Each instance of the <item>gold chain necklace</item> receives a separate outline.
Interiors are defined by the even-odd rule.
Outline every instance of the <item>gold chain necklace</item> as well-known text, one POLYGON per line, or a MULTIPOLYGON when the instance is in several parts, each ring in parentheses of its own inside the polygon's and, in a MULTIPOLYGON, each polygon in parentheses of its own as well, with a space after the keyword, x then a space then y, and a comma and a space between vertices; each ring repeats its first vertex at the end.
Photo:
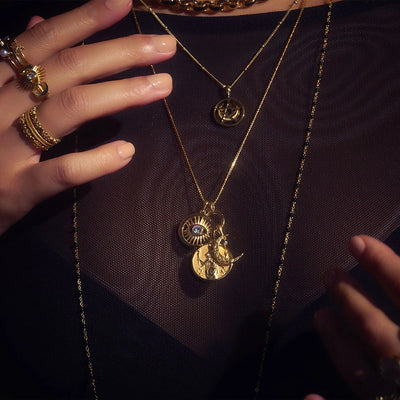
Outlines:
MULTIPOLYGON (((320 56, 310 115, 305 134, 305 138, 295 181, 294 190, 290 204, 287 222, 278 265, 277 266, 276 276, 270 308, 266 324, 266 328, 263 348, 261 354, 259 367, 256 381, 254 389, 253 398, 257 399, 260 393, 265 362, 269 344, 272 325, 276 312, 279 292, 286 256, 288 246, 296 208, 307 155, 309 149, 313 124, 315 117, 326 53, 328 42, 328 34, 330 28, 333 0, 329 0, 329 4, 324 31, 323 40, 320 56)), ((86 312, 84 303, 83 284, 82 286, 79 247, 78 222, 78 204, 77 189, 73 189, 73 206, 72 210, 73 222, 73 238, 77 288, 83 339, 85 351, 90 378, 90 382, 94 399, 98 400, 97 389, 94 370, 89 343, 89 339, 86 321, 86 312)), ((75 147, 78 152, 78 134, 76 137, 75 147)))
POLYGON ((183 44, 172 32, 168 27, 154 11, 153 9, 146 4, 144 0, 139 0, 146 9, 169 35, 173 37, 179 46, 190 59, 210 78, 224 91, 226 97, 219 101, 212 109, 213 120, 218 124, 225 127, 231 127, 240 123, 243 119, 245 115, 245 109, 243 104, 237 99, 231 96, 232 89, 256 60, 277 32, 295 6, 297 5, 299 0, 295 0, 283 16, 274 29, 265 41, 259 48, 247 64, 230 84, 225 84, 206 68, 183 44))
MULTIPOLYGON (((302 2, 301 9, 269 81, 248 128, 245 133, 237 151, 213 202, 207 200, 203 194, 191 164, 168 103, 166 99, 163 99, 164 105, 179 145, 201 200, 203 204, 203 208, 197 213, 191 214, 181 221, 178 230, 179 237, 185 245, 196 248, 192 260, 192 269, 196 276, 206 281, 212 281, 219 280, 227 276, 232 269, 234 263, 244 255, 242 254, 237 257, 233 257, 227 246, 227 236, 223 230, 225 219, 224 215, 220 212, 216 210, 216 204, 223 192, 255 123, 261 109, 295 32, 299 23, 306 4, 306 0, 302 2)), ((138 33, 142 33, 137 17, 132 7, 132 12, 138 33)), ((151 65, 152 73, 156 73, 153 65, 151 65)))
MULTIPOLYGON (((172 7, 172 8, 188 12, 199 12, 212 13, 222 11, 230 11, 241 8, 246 8, 255 4, 257 0, 158 0, 158 3, 164 6, 172 7)), ((262 2, 267 0, 258 0, 258 1, 262 2)))

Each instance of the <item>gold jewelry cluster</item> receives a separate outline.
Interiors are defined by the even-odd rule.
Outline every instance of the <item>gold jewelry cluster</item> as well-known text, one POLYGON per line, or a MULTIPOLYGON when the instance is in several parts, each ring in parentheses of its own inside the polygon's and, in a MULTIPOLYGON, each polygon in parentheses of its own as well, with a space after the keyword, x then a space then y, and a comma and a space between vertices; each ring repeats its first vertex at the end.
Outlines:
POLYGON ((43 127, 40 122, 37 116, 37 105, 30 110, 21 115, 19 119, 21 129, 25 136, 34 147, 40 150, 45 151, 57 144, 60 143, 61 139, 52 137, 43 127))
POLYGON ((224 11, 230 11, 241 8, 246 8, 253 5, 257 2, 264 2, 267 0, 158 0, 159 5, 170 7, 187 12, 201 12, 210 13, 224 11))
POLYGON ((18 82, 21 88, 25 90, 30 90, 38 98, 45 98, 48 94, 48 84, 44 81, 45 75, 45 71, 43 67, 39 65, 34 65, 28 62, 23 52, 24 48, 15 40, 7 36, 4 39, 0 39, 0 59, 8 61, 18 74, 18 82))

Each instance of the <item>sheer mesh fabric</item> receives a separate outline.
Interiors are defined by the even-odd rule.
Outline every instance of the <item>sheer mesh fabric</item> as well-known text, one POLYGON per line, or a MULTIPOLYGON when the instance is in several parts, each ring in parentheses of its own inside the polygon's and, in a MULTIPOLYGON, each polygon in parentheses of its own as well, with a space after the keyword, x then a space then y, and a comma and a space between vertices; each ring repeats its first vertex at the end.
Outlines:
MULTIPOLYGON (((217 282, 205 283, 195 278, 190 269, 192 253, 178 240, 177 227, 183 218, 203 207, 161 102, 124 112, 85 125, 79 132, 79 149, 83 150, 111 139, 131 140, 137 149, 134 159, 125 169, 81 187, 78 192, 78 225, 81 265, 89 287, 95 282, 122 302, 126 307, 152 323, 191 354, 167 360, 160 354, 159 370, 171 368, 170 375, 192 376, 185 381, 194 395, 205 396, 223 387, 221 398, 228 398, 223 374, 240 366, 237 376, 249 394, 254 386, 290 204, 310 112, 327 11, 327 6, 306 9, 260 114, 217 206, 226 218, 225 232, 233 255, 244 253, 227 278, 217 282), (174 365, 181 362, 178 373, 174 365)), ((352 234, 366 233, 384 240, 399 226, 399 99, 398 59, 400 10, 396 3, 377 4, 359 1, 334 4, 329 42, 315 121, 280 288, 267 364, 267 374, 277 374, 282 392, 287 373, 293 383, 298 372, 287 371, 287 353, 296 357, 309 350, 296 347, 298 354, 289 352, 296 340, 312 330, 309 311, 324 294, 322 276, 332 266, 349 270, 356 265, 347 250, 347 241, 352 234)), ((259 58, 233 89, 232 95, 242 101, 246 108, 245 120, 235 128, 218 127, 210 118, 212 106, 221 99, 221 90, 180 51, 173 59, 156 67, 157 72, 169 72, 174 80, 174 90, 168 99, 177 126, 204 195, 209 201, 214 199, 273 71, 297 15, 296 10, 289 17, 259 58)), ((182 16, 161 16, 167 25, 206 67, 226 84, 232 81, 276 25, 283 13, 237 17, 194 18, 182 16)), ((87 294, 88 321, 99 385, 110 385, 110 392, 129 386, 126 380, 112 382, 112 368, 129 371, 127 360, 114 360, 113 354, 116 338, 138 335, 136 331, 114 332, 125 327, 111 301, 102 314, 95 310, 96 297, 87 294)), ((128 17, 95 40, 136 32, 132 17, 128 17)), ((67 254, 56 233, 49 233, 45 225, 40 230, 43 240, 59 254, 67 254)), ((161 29, 148 13, 139 12, 138 17, 143 33, 163 33, 161 29)), ((148 69, 125 72, 122 77, 150 73, 148 69)), ((178 377, 175 389, 186 393, 178 377)), ((149 377, 148 389, 151 393, 153 379, 149 377)))

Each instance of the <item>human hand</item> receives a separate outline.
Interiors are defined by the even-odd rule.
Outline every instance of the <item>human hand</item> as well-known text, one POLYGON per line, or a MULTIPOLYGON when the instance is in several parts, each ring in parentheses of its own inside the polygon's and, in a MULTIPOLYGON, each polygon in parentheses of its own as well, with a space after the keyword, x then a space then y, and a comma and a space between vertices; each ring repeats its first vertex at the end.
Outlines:
POLYGON ((41 102, 28 91, 18 87, 16 72, 7 61, 0 62, 0 107, 1 111, 0 128, 0 235, 30 211, 38 203, 68 188, 79 185, 122 168, 130 161, 134 153, 134 145, 124 141, 116 141, 85 152, 68 154, 45 161, 40 162, 41 154, 19 131, 19 116, 39 104, 37 114, 43 128, 55 138, 60 138, 71 133, 81 124, 91 119, 114 113, 129 107, 142 105, 166 97, 172 89, 172 82, 169 74, 160 74, 99 83, 87 84, 92 81, 109 76, 135 66, 143 66, 169 59, 176 51, 175 41, 169 35, 135 35, 83 46, 71 47, 95 33, 112 25, 124 17, 131 10, 131 0, 92 0, 75 10, 46 20, 36 16, 31 20, 26 31, 15 38, 23 46, 26 59, 34 65, 42 65, 46 71, 46 81, 49 87, 49 98, 41 102))
MULTIPOLYGON (((382 359, 390 360, 394 357, 400 357, 400 327, 371 301, 356 282, 347 274, 338 270, 331 270, 326 277, 326 285, 338 308, 338 313, 329 308, 318 311, 315 317, 316 326, 327 349, 335 365, 354 392, 361 399, 377 399, 386 394, 393 393, 396 389, 396 385, 388 379, 384 379, 380 376, 379 365, 382 359)), ((354 237, 349 242, 349 250, 362 267, 375 278, 396 306, 400 307, 400 257, 393 252, 390 248, 378 240, 363 235, 354 237)), ((394 368, 391 375, 397 374, 400 383, 400 363, 398 369, 394 368)), ((317 400, 318 396, 314 398, 307 396, 307 400, 317 400)), ((400 399, 399 395, 389 398, 394 399, 400 399)), ((396 364, 393 360, 392 365, 396 364)))

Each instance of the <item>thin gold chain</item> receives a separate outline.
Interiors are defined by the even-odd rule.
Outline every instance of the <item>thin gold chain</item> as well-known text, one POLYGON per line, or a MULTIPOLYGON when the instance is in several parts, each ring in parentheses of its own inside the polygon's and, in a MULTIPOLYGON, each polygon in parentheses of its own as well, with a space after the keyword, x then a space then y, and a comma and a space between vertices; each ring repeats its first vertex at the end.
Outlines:
POLYGON ((216 82, 218 86, 227 91, 228 97, 232 89, 254 62, 272 39, 281 26, 287 18, 290 13, 297 4, 299 0, 295 0, 274 29, 263 44, 260 47, 247 64, 237 76, 231 84, 225 84, 207 69, 187 48, 172 32, 168 27, 154 11, 151 7, 146 4, 144 0, 139 0, 146 9, 156 20, 168 34, 174 38, 179 46, 189 57, 193 62, 199 66, 201 70, 207 74, 210 78, 216 82))
MULTIPOLYGON (((86 354, 87 364, 89 372, 90 383, 94 399, 98 400, 97 390, 93 364, 89 343, 89 339, 86 320, 86 315, 82 283, 80 263, 79 247, 78 224, 78 211, 77 190, 76 186, 73 190, 73 207, 72 211, 73 225, 73 235, 74 255, 75 261, 76 281, 78 292, 78 298, 80 310, 80 314, 85 353, 86 354)), ((75 152, 78 152, 78 133, 75 136, 75 152)))
POLYGON ((295 182, 294 191, 290 205, 288 219, 285 231, 284 238, 279 261, 277 268, 277 277, 274 285, 272 298, 269 315, 267 320, 267 324, 264 342, 256 384, 254 390, 254 399, 257 399, 260 392, 266 356, 268 349, 273 320, 276 312, 278 297, 286 256, 287 249, 289 242, 297 203, 307 155, 310 143, 313 124, 319 95, 322 76, 328 42, 328 35, 330 27, 333 0, 330 0, 329 3, 325 26, 318 70, 309 120, 306 130, 302 152, 295 182))
MULTIPOLYGON (((306 157, 308 152, 311 138, 311 133, 317 105, 326 53, 328 42, 328 35, 330 27, 333 0, 329 0, 329 4, 318 70, 317 77, 309 120, 306 131, 304 143, 297 174, 287 223, 277 271, 277 276, 274 287, 269 316, 267 322, 264 344, 261 356, 260 364, 254 391, 254 399, 257 399, 260 393, 264 366, 269 344, 271 330, 274 317, 276 312, 279 290, 283 272, 287 249, 289 243, 299 192, 304 170, 306 157)), ((78 210, 77 189, 73 188, 73 236, 76 277, 77 286, 83 337, 85 346, 85 351, 90 377, 90 382, 94 399, 98 400, 98 396, 92 359, 89 343, 81 275, 79 249, 78 222, 78 210)), ((140 27, 133 9, 133 15, 140 33, 140 27)), ((76 152, 78 149, 78 135, 76 135, 76 152)), ((185 157, 188 161, 187 155, 182 144, 185 157)), ((232 165, 230 171, 233 170, 235 159, 232 165)), ((168 107, 168 103, 164 99, 164 104, 168 107)), ((172 114, 169 112, 172 123, 173 121, 172 114)), ((190 166, 192 176, 194 176, 193 171, 190 166)), ((261 108, 263 100, 258 107, 261 108)), ((302 7, 301 13, 304 8, 304 2, 302 7)), ((199 193, 202 192, 198 186, 199 193)), ((263 99, 265 98, 266 94, 264 94, 263 99)), ((152 67, 154 73, 154 67, 152 67)))
MULTIPOLYGON (((215 206, 221 195, 228 181, 245 144, 268 94, 271 86, 277 73, 291 41, 299 23, 305 7, 307 0, 303 0, 299 14, 291 31, 288 39, 281 54, 277 64, 275 67, 267 86, 254 114, 254 115, 247 129, 236 153, 218 192, 215 199, 211 204, 215 206)), ((204 204, 209 203, 204 196, 196 177, 177 127, 168 103, 166 99, 162 99, 165 107, 176 137, 195 185, 201 199, 204 204)), ((132 12, 137 29, 139 33, 142 33, 134 8, 132 8, 132 12)), ((152 73, 156 73, 154 66, 151 65, 152 73)))

